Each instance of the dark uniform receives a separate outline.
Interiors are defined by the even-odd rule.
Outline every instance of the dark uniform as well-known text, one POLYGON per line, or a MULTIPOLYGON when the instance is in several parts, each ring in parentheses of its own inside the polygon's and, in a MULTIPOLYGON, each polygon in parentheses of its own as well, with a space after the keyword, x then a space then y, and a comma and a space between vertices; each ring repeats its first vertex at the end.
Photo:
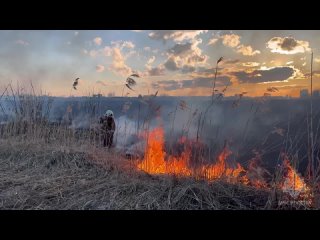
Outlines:
POLYGON ((110 148, 111 147, 113 143, 113 139, 115 128, 115 122, 113 117, 109 117, 105 116, 103 117, 101 117, 100 120, 101 128, 102 132, 103 146, 106 147, 110 148))

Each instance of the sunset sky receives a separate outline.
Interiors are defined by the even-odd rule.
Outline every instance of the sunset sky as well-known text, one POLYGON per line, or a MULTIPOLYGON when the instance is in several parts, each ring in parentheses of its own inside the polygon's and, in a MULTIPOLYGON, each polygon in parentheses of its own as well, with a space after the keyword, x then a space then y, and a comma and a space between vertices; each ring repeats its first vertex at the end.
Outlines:
POLYGON ((132 91, 125 87, 124 95, 134 96, 154 93, 159 90, 159 95, 188 96, 209 96, 212 91, 212 84, 216 63, 219 58, 223 56, 223 61, 219 63, 219 68, 217 80, 217 88, 221 89, 228 85, 227 96, 231 96, 242 92, 247 92, 247 96, 260 96, 264 94, 267 88, 275 87, 280 91, 271 93, 275 96, 299 96, 300 89, 309 88, 310 84, 310 68, 311 52, 314 51, 314 89, 320 89, 320 31, 266 30, 103 30, 65 30, 9 31, 0 31, 0 92, 9 83, 27 85, 31 82, 40 90, 54 96, 80 96, 95 93, 122 95, 126 78, 133 73, 137 73, 142 77, 136 78, 137 84, 132 91), (76 77, 80 78, 78 89, 74 90, 71 85, 76 77))

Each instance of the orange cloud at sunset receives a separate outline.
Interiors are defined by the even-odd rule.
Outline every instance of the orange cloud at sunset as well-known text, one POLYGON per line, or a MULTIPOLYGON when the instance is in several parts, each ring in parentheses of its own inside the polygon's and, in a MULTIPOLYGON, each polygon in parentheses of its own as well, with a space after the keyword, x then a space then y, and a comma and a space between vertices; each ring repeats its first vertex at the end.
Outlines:
POLYGON ((0 64, 1 90, 11 81, 26 85, 31 82, 51 95, 64 96, 79 96, 94 92, 98 92, 105 95, 113 91, 116 96, 121 96, 126 79, 131 73, 136 73, 140 76, 133 91, 125 88, 125 94, 136 96, 159 91, 159 94, 195 96, 209 96, 212 91, 212 83, 215 75, 217 60, 223 56, 223 60, 218 64, 217 79, 217 89, 229 86, 225 96, 232 96, 244 91, 248 92, 247 97, 263 96, 266 88, 273 86, 280 90, 271 94, 275 96, 287 96, 298 97, 301 89, 310 88, 310 70, 311 50, 314 54, 313 69, 314 87, 319 89, 320 67, 320 53, 315 39, 320 38, 320 31, 301 31, 288 30, 284 31, 234 30, 150 30, 138 31, 116 30, 108 31, 100 30, 82 31, 0 31, 0 36, 3 40, 0 49, 0 64), (77 90, 72 90, 73 79, 80 77, 80 83, 77 90))

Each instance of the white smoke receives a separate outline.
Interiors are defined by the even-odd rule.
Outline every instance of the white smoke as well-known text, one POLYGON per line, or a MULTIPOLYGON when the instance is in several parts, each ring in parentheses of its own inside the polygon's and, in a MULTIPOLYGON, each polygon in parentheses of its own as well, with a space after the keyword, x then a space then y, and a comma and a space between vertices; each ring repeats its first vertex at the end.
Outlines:
POLYGON ((122 149, 129 145, 133 145, 129 142, 134 140, 132 140, 132 136, 136 135, 137 131, 137 126, 136 122, 129 119, 125 116, 121 116, 121 117, 115 119, 116 127, 115 133, 114 136, 117 149, 118 148, 122 149))
POLYGON ((82 114, 78 115, 72 120, 72 123, 70 127, 74 129, 79 129, 79 128, 83 129, 87 129, 91 127, 95 124, 95 125, 99 123, 97 119, 92 119, 89 115, 85 115, 82 114))

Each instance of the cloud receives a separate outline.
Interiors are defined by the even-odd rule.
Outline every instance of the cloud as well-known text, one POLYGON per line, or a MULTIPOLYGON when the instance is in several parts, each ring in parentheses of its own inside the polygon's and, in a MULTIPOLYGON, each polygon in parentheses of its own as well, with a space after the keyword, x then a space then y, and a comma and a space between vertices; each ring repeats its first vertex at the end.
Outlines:
POLYGON ((75 37, 76 36, 80 33, 76 31, 77 32, 74 32, 75 37))
POLYGON ((98 37, 94 38, 93 42, 97 45, 100 46, 102 43, 102 38, 101 37, 98 37))
POLYGON ((152 68, 153 67, 148 68, 147 72, 147 76, 161 76, 165 74, 165 69, 163 65, 160 65, 160 66, 152 68))
POLYGON ((222 40, 222 43, 226 46, 233 48, 239 45, 240 43, 240 36, 235 34, 228 34, 221 36, 222 40))
POLYGON ((89 51, 85 49, 83 51, 84 54, 88 54, 92 57, 103 56, 109 57, 112 56, 113 48, 108 46, 105 46, 104 48, 96 50, 94 49, 89 51))
POLYGON ((179 44, 179 43, 175 45, 170 50, 169 48, 168 52, 173 54, 174 55, 178 56, 182 56, 186 54, 187 52, 191 50, 192 46, 192 43, 190 42, 188 42, 184 44, 179 44))
MULTIPOLYGON (((231 48, 235 48, 237 53, 240 53, 245 56, 252 56, 262 53, 258 50, 253 50, 252 46, 248 45, 247 46, 242 44, 240 46, 240 36, 236 34, 226 34, 219 37, 223 40, 222 41, 223 45, 224 45, 231 48)), ((217 38, 215 42, 219 40, 217 38)))
MULTIPOLYGON (((167 91, 169 91, 186 88, 212 88, 213 78, 206 78, 198 77, 200 78, 196 78, 188 80, 168 80, 156 81, 158 82, 152 84, 152 86, 157 88, 161 88, 167 91)), ((230 78, 227 76, 221 76, 216 78, 216 86, 219 87, 229 85, 231 84, 230 78)))
POLYGON ((144 75, 149 76, 161 76, 165 74, 165 66, 162 64, 156 67, 152 67, 151 64, 154 63, 155 59, 155 56, 153 56, 147 61, 146 66, 145 64, 147 71, 146 69, 146 74, 144 75))
POLYGON ((175 42, 181 42, 185 40, 191 40, 195 39, 198 35, 208 32, 208 30, 157 30, 150 33, 148 34, 149 38, 156 40, 161 40, 164 42, 166 42, 168 40, 172 40, 175 42))
MULTIPOLYGON (((131 56, 137 52, 133 50, 132 50, 135 46, 131 41, 113 41, 115 42, 111 42, 112 46, 106 46, 103 48, 96 50, 90 50, 89 53, 90 56, 93 57, 99 56, 112 57, 112 62, 110 66, 109 67, 110 70, 116 74, 121 76, 125 76, 129 75, 132 71, 130 67, 126 65, 125 60, 131 56), (125 50, 125 53, 121 52, 125 50)), ((103 72, 105 69, 105 67, 101 65, 97 65, 96 67, 96 71, 99 72, 103 72)), ((98 44, 101 44, 100 40, 96 40, 98 44)))
MULTIPOLYGON (((320 70, 314 70, 313 73, 316 74, 320 74, 320 70)), ((309 72, 305 74, 308 76, 310 76, 310 72, 309 72)))
POLYGON ((151 65, 155 60, 155 56, 153 56, 147 61, 147 65, 151 65))
MULTIPOLYGON (((204 67, 198 67, 196 73, 199 74, 203 74, 207 76, 210 76, 208 75, 213 76, 215 72, 215 70, 217 68, 213 67, 208 68, 204 67)), ((218 69, 219 71, 219 68, 218 69)))
POLYGON ((167 69, 171 71, 175 71, 179 70, 179 69, 176 62, 174 58, 173 57, 168 59, 167 60, 164 64, 164 65, 166 68, 167 69))
POLYGON ((130 30, 133 32, 137 32, 138 33, 143 32, 143 30, 130 30))
POLYGON ((89 54, 91 57, 96 57, 97 56, 99 52, 95 50, 91 50, 90 49, 89 54))
POLYGON ((122 54, 120 49, 118 48, 113 48, 112 54, 113 60, 113 61, 110 67, 110 70, 119 75, 124 76, 128 76, 132 72, 131 68, 126 65, 125 63, 125 59, 122 54))
POLYGON ((161 88, 165 90, 173 90, 181 88, 181 84, 178 81, 174 80, 160 80, 162 81, 158 81, 154 83, 152 83, 152 87, 155 88, 161 88))
POLYGON ((125 48, 133 49, 135 46, 131 41, 124 41, 122 45, 124 49, 125 48))
POLYGON ((137 51, 133 50, 131 50, 125 55, 125 59, 126 59, 133 56, 135 54, 137 54, 137 51))
POLYGON ((235 64, 241 61, 238 59, 232 59, 234 60, 229 59, 228 60, 224 60, 223 63, 226 64, 235 64))
POLYGON ((195 54, 191 56, 187 59, 188 64, 190 64, 192 66, 196 65, 198 63, 205 63, 207 61, 208 57, 205 55, 199 55, 195 54))
POLYGON ((260 66, 260 63, 256 62, 246 62, 242 63, 242 66, 247 67, 256 67, 260 66))
POLYGON ((195 71, 196 69, 196 68, 192 66, 184 65, 181 70, 182 73, 190 73, 195 71))
POLYGON ((121 41, 112 41, 111 43, 114 47, 119 48, 122 50, 124 48, 132 49, 136 46, 135 45, 133 42, 129 41, 125 41, 119 40, 121 41))
POLYGON ((96 67, 96 71, 99 72, 103 72, 105 69, 106 68, 102 65, 97 65, 96 67))
POLYGON ((112 55, 112 51, 113 51, 111 47, 107 46, 102 50, 102 51, 105 57, 106 56, 111 56, 112 55))
POLYGON ((208 45, 214 45, 219 39, 214 37, 214 38, 209 39, 207 46, 208 45))
POLYGON ((155 54, 157 54, 159 51, 159 49, 151 49, 151 47, 147 46, 143 48, 145 50, 143 51, 151 52, 155 54))
MULTIPOLYGON (((125 41, 119 40, 121 41, 113 41, 111 42, 111 46, 106 46, 97 50, 93 49, 88 52, 91 57, 103 56, 108 57, 112 57, 112 62, 110 66, 109 65, 109 70, 110 70, 114 73, 121 76, 125 76, 129 75, 132 71, 130 67, 126 65, 125 60, 137 52, 134 50, 135 46, 131 41, 125 41)), ((96 68, 97 72, 101 72, 105 70, 104 66, 100 65, 97 65, 96 68)), ((94 40, 97 45, 101 45, 103 39, 99 38, 95 38, 94 40)))
MULTIPOLYGON (((313 72, 313 76, 315 77, 319 77, 320 75, 320 70, 316 71, 318 70, 314 70, 313 72)), ((308 72, 303 75, 308 78, 311 76, 310 72, 308 72)))
POLYGON ((202 50, 197 46, 203 41, 200 39, 196 40, 194 40, 190 42, 182 43, 178 43, 176 44, 171 48, 167 51, 169 56, 167 60, 164 65, 167 69, 171 71, 175 71, 184 69, 184 71, 192 69, 194 69, 197 65, 206 63, 208 56, 203 54, 202 55, 202 50))
POLYGON ((101 84, 99 85, 107 86, 107 84, 102 81, 98 80, 100 81, 96 81, 96 84, 101 84))
POLYGON ((243 54, 245 56, 252 56, 262 53, 258 50, 255 50, 253 51, 252 47, 248 45, 249 46, 239 45, 237 48, 237 52, 243 54))
POLYGON ((275 53, 286 54, 292 54, 308 52, 311 50, 309 46, 309 42, 307 41, 297 40, 292 37, 287 37, 283 38, 279 37, 272 37, 267 43, 267 48, 271 49, 271 52, 275 53))
POLYGON ((289 85, 275 86, 273 86, 279 89, 285 89, 300 88, 304 88, 307 86, 305 85, 299 85, 295 84, 291 84, 289 85))
POLYGON ((259 83, 266 82, 285 81, 289 79, 289 78, 294 76, 295 72, 293 68, 291 67, 277 67, 273 68, 264 70, 255 70, 251 72, 247 72, 243 71, 235 72, 231 73, 235 76, 236 76, 240 83, 259 83))
POLYGON ((30 44, 28 42, 20 39, 20 40, 15 41, 15 43, 19 45, 27 46, 30 44))

